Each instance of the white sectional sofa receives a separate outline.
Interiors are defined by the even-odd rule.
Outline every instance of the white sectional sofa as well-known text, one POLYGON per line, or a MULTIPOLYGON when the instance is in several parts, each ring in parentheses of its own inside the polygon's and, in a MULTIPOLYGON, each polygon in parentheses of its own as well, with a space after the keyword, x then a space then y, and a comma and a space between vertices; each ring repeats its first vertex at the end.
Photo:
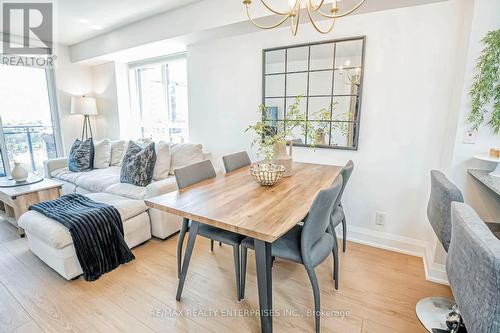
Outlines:
MULTIPOLYGON (((164 179, 153 181, 148 186, 142 187, 120 182, 120 174, 121 166, 111 166, 84 172, 72 172, 68 170, 67 165, 68 163, 67 158, 59 158, 46 161, 44 165, 45 169, 45 176, 48 178, 53 178, 63 183, 63 191, 65 194, 70 193, 89 194, 87 193, 107 193, 131 199, 142 200, 177 190, 177 187, 174 176, 170 175, 164 179)), ((151 224, 151 232, 153 236, 164 239, 176 232, 180 229, 181 218, 177 216, 154 209, 149 209, 148 212, 151 224)), ((201 152, 201 145, 187 144, 176 144, 175 155, 172 156, 171 175, 175 167, 183 164, 196 163, 196 159, 210 159, 210 154, 201 152), (197 146, 203 157, 196 156, 192 156, 194 146, 197 146)))
MULTIPOLYGON (((22 226, 26 233, 30 249, 36 255, 49 266, 66 279, 69 280, 77 277, 83 273, 79 262, 70 232, 65 226, 35 211, 28 211, 21 216, 18 223, 22 226)), ((143 200, 135 200, 107 193, 93 193, 86 196, 95 201, 105 203, 114 206, 119 212, 122 218, 124 234, 124 239, 128 246, 132 248, 145 242, 151 238, 151 227, 148 209, 143 200)))

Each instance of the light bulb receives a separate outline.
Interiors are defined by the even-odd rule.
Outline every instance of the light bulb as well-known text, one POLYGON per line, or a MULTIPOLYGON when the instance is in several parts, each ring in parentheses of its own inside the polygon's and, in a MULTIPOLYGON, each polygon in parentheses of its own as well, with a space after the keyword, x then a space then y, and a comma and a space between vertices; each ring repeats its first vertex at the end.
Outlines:
POLYGON ((350 67, 350 60, 347 60, 345 63, 346 68, 347 67, 350 67))

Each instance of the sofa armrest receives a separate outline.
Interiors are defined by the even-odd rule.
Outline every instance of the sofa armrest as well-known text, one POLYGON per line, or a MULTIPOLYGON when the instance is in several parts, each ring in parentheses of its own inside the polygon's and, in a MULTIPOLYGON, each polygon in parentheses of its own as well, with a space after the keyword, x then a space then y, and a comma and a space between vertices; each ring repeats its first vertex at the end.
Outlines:
MULTIPOLYGON (((146 186, 146 197, 149 198, 157 196, 171 192, 177 190, 177 186, 176 185, 172 186, 172 178, 170 177, 165 179, 153 182, 146 186)), ((174 183, 175 185, 175 180, 174 183)))
POLYGON ((52 159, 44 161, 44 169, 45 177, 47 178, 51 178, 51 174, 53 170, 61 169, 67 167, 68 163, 68 158, 66 157, 62 157, 64 158, 60 158, 52 159))

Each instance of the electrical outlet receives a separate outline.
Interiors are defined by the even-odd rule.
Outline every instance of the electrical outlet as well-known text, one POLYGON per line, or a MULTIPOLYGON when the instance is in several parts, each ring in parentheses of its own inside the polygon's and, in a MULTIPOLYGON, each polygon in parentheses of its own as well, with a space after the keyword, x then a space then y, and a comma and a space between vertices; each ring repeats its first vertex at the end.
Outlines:
POLYGON ((379 226, 384 226, 386 221, 386 212, 376 212, 375 220, 375 224, 379 226))
POLYGON ((472 129, 467 129, 464 133, 463 139, 463 143, 466 144, 475 144, 477 139, 477 131, 476 131, 472 129))

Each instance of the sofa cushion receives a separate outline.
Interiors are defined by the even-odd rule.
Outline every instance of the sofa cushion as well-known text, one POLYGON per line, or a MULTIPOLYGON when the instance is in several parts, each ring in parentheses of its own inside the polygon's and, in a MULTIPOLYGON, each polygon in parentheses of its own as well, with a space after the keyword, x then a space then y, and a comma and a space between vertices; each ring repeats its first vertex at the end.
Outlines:
POLYGON ((111 158, 111 143, 108 139, 104 139, 104 140, 94 142, 94 157, 93 166, 98 169, 107 168, 110 166, 111 158))
POLYGON ((149 184, 153 177, 153 172, 156 160, 156 155, 154 142, 143 148, 131 140, 128 145, 127 150, 123 158, 120 176, 120 181, 123 183, 127 183, 139 186, 145 186, 149 184))
POLYGON ((161 180, 167 178, 169 175, 171 163, 170 144, 164 141, 160 141, 155 144, 156 157, 156 161, 153 173, 153 180, 161 180))
MULTIPOLYGON (((153 180, 159 180, 167 178, 170 174, 171 159, 170 148, 170 143, 165 141, 159 141, 155 143, 155 148, 156 160, 153 172, 153 180)), ((135 143, 143 148, 154 142, 148 138, 144 138, 133 141, 135 143)))
POLYGON ((71 172, 66 168, 55 170, 51 173, 51 177, 75 184, 78 186, 93 192, 105 192, 108 187, 114 184, 120 183, 120 166, 115 166, 102 169, 97 169, 87 172, 71 172))
POLYGON ((147 192, 146 187, 138 186, 132 184, 124 183, 118 183, 110 186, 106 188, 104 192, 132 199, 140 200, 145 198, 147 192))
POLYGON ((171 159, 171 163, 170 172, 172 175, 176 168, 177 169, 196 163, 203 161, 204 157, 203 152, 203 148, 201 144, 179 143, 181 144, 172 144, 170 147, 171 159))
POLYGON ((163 179, 159 181, 154 181, 146 187, 146 194, 145 198, 149 198, 179 190, 178 189, 176 180, 174 176, 170 176, 167 178, 163 179))
POLYGON ((29 237, 30 234, 36 235, 37 238, 57 249, 60 249, 72 244, 72 239, 68 229, 59 223, 35 211, 28 211, 19 218, 18 224, 25 230, 29 237))
POLYGON ((110 166, 116 166, 121 165, 124 154, 127 146, 127 142, 124 140, 118 140, 114 141, 111 141, 111 153, 110 166))
MULTIPOLYGON (((73 243, 71 236, 68 229, 59 223, 35 211, 28 211, 21 216, 19 220, 19 225, 26 230, 28 236, 32 234, 39 239, 52 246, 57 249, 63 248, 73 243)), ((106 203, 115 206, 118 210, 121 216, 124 225, 132 218, 139 215, 148 209, 142 200, 133 200, 105 193, 94 193, 87 196, 93 200, 106 203)))
POLYGON ((143 200, 136 200, 108 193, 93 193, 85 195, 85 196, 95 201, 107 204, 113 206, 118 210, 123 222, 142 213, 148 210, 147 206, 143 200))
POLYGON ((93 169, 94 151, 94 146, 92 138, 90 138, 82 142, 80 139, 76 139, 72 146, 70 150, 68 161, 68 167, 70 171, 77 172, 88 171, 93 169))

